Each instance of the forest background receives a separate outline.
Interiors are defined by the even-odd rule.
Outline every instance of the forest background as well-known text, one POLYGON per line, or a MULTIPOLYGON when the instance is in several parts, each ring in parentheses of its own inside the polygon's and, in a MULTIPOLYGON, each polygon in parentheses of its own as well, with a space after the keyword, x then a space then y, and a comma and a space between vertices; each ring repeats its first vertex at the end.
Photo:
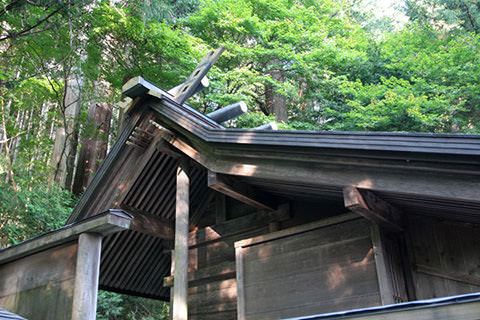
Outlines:
MULTIPOLYGON (((62 226, 79 196, 85 188, 122 126, 121 87, 131 77, 142 76, 166 90, 183 82, 207 50, 224 45, 228 49, 209 73, 211 87, 190 99, 189 104, 203 112, 210 112, 228 104, 243 100, 249 105, 249 113, 227 125, 237 127, 253 127, 275 120, 286 130, 408 131, 417 132, 480 133, 480 0, 418 0, 392 1, 388 12, 379 11, 380 0, 67 0, 0 0, 0 248, 62 226)), ((168 313, 168 304, 104 292, 100 293, 98 319, 164 319, 168 313)))

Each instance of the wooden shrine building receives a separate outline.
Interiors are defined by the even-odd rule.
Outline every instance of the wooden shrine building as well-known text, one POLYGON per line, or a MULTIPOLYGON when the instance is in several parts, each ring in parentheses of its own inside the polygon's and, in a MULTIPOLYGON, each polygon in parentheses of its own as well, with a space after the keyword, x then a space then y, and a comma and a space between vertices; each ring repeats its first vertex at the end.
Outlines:
POLYGON ((124 129, 96 175, 78 203, 64 228, 0 251, 0 307, 29 319, 94 319, 97 288, 173 302, 173 318, 213 320, 298 319, 445 319, 472 320, 480 317, 480 136, 452 134, 275 131, 264 128, 245 130, 224 128, 220 123, 238 110, 238 105, 220 113, 204 115, 184 103, 186 98, 201 89, 201 82, 219 52, 204 60, 184 84, 167 92, 138 77, 126 84, 124 94, 132 98, 124 129))

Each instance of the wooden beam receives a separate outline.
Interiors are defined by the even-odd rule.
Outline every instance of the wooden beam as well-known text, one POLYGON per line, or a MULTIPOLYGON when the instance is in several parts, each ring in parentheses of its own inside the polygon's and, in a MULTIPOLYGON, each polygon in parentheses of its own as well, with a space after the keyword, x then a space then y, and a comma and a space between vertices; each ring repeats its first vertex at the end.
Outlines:
POLYGON ((130 222, 130 230, 132 230, 159 238, 173 240, 175 237, 175 230, 174 223, 170 221, 148 213, 141 210, 135 209, 129 206, 123 204, 120 208, 135 218, 130 222))
POLYGON ((163 139, 160 139, 155 145, 156 149, 163 153, 164 153, 176 159, 179 159, 182 155, 182 154, 173 149, 173 148, 168 142, 163 139))
POLYGON ((204 166, 207 167, 206 164, 208 160, 206 156, 195 149, 177 135, 166 129, 160 131, 159 137, 163 139, 169 144, 183 153, 192 159, 204 166))
MULTIPOLYGON (((193 271, 189 272, 188 275, 189 286, 194 287, 203 284, 211 282, 212 280, 217 281, 221 279, 230 279, 235 277, 235 265, 230 261, 225 261, 216 264, 193 271)), ((174 276, 171 275, 163 278, 163 287, 170 287, 170 288, 174 286, 174 276)))
POLYGON ((174 275, 173 302, 172 315, 173 313, 173 320, 188 320, 188 309, 187 305, 188 293, 188 250, 189 228, 189 197, 190 179, 187 172, 187 161, 180 161, 177 171, 176 196, 176 209, 175 232, 175 238, 174 261, 175 266, 174 275))
POLYGON ((84 232, 99 234, 103 236, 109 235, 124 230, 128 230, 132 217, 118 210, 110 210, 78 223, 69 225, 16 245, 0 250, 0 264, 2 264, 57 246, 77 239, 84 232))
POLYGON ((277 207, 272 203, 270 195, 262 195, 262 193, 250 186, 242 182, 234 180, 224 175, 209 171, 208 174, 208 186, 213 189, 228 196, 251 206, 268 211, 274 211, 277 207))
POLYGON ((75 283, 73 297, 72 320, 96 320, 96 315, 97 299, 99 276, 100 259, 101 251, 102 235, 91 233, 83 233, 79 235, 78 244, 77 260, 75 274, 75 283))
POLYGON ((289 203, 284 203, 278 207, 278 209, 274 211, 261 211, 240 217, 228 220, 222 223, 200 229, 190 232, 189 246, 192 248, 204 245, 208 242, 215 241, 221 238, 232 237, 238 234, 247 232, 247 231, 265 227, 274 222, 280 222, 288 220, 291 218, 289 203))
POLYGON ((394 231, 399 232, 403 230, 402 225, 402 215, 401 211, 385 201, 377 197, 373 192, 366 190, 361 190, 352 186, 348 186, 343 189, 345 207, 353 212, 354 212, 377 224, 394 231))
POLYGON ((472 275, 465 274, 461 274, 453 272, 446 271, 441 269, 429 266, 417 264, 415 265, 415 269, 417 272, 445 279, 452 280, 470 285, 480 286, 480 278, 472 275))

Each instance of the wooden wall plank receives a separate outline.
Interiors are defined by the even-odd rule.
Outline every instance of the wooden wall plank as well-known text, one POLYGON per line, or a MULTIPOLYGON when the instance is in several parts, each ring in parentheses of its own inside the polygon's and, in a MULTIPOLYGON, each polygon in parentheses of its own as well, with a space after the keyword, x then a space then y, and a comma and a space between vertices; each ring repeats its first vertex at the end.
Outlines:
POLYGON ((242 241, 236 244, 237 248, 242 248, 245 300, 245 315, 238 313, 246 319, 275 319, 377 305, 381 304, 369 230, 370 223, 362 218, 311 229, 306 231, 301 229, 296 233, 274 232, 267 241, 242 241))
POLYGON ((0 266, 0 307, 32 320, 55 319, 71 320, 72 304, 78 245, 74 242, 63 245, 45 250, 0 266))
POLYGON ((477 247, 480 243, 480 231, 474 226, 456 224, 425 217, 415 216, 410 216, 408 234, 413 266, 412 266, 417 299, 424 299, 476 292, 480 291, 480 284, 478 280, 480 276, 480 251, 477 247))

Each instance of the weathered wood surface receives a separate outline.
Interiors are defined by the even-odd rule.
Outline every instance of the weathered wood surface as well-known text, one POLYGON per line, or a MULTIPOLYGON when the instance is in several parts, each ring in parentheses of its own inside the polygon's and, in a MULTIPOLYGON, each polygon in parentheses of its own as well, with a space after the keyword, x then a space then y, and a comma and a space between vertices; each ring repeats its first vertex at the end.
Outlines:
POLYGON ((193 247, 213 241, 222 239, 224 241, 233 237, 238 240, 240 235, 246 236, 245 233, 256 229, 263 229, 271 223, 285 221, 290 218, 290 213, 288 205, 281 205, 278 210, 270 212, 264 211, 259 211, 211 226, 200 229, 196 231, 192 231, 189 236, 189 245, 193 247))
POLYGON ((173 240, 175 235, 175 228, 174 224, 170 221, 148 213, 141 210, 135 209, 131 207, 126 205, 122 205, 122 210, 123 210, 134 217, 130 223, 130 229, 136 231, 156 237, 163 239, 173 240))
POLYGON ((188 172, 189 169, 186 163, 182 161, 177 168, 176 191, 175 236, 174 263, 175 263, 174 278, 172 316, 172 320, 188 320, 188 255, 189 217, 190 195, 189 191, 190 187, 190 178, 188 172))
MULTIPOLYGON (((297 153, 277 150, 273 151, 262 148, 246 148, 240 145, 251 141, 257 134, 253 132, 246 132, 242 134, 225 130, 202 132, 200 128, 198 135, 212 144, 206 146, 204 141, 196 141, 188 143, 181 137, 168 137, 168 142, 200 163, 210 170, 217 173, 275 180, 280 180, 286 183, 302 183, 312 185, 343 186, 348 185, 367 190, 381 190, 387 192, 445 199, 460 199, 478 204, 477 190, 480 186, 480 178, 470 166, 460 164, 454 168, 449 167, 447 170, 439 165, 420 161, 418 169, 411 165, 406 166, 404 161, 394 161, 386 165, 385 159, 376 160, 366 163, 362 160, 355 160, 342 154, 310 154, 302 152, 297 153), (207 148, 211 147, 213 142, 236 142, 233 148, 226 143, 216 145, 215 154, 209 154, 207 148), (453 173, 446 173, 451 169, 453 173)), ((270 137, 270 141, 283 142, 285 147, 294 142, 270 137)), ((263 136, 267 136, 267 131, 256 131, 263 136)), ((151 107, 159 111, 153 102, 151 107)))
POLYGON ((350 210, 361 215, 371 221, 386 228, 399 232, 403 230, 402 223, 402 214, 400 210, 380 198, 370 191, 366 190, 361 190, 352 186, 343 188, 344 201, 345 207, 350 210))
POLYGON ((276 205, 272 201, 272 196, 265 195, 264 193, 257 190, 246 184, 228 177, 224 175, 209 171, 208 174, 208 186, 213 189, 237 200, 257 208, 272 211, 276 209, 276 205))
POLYGON ((74 243, 69 243, 40 252, 0 266, 0 307, 18 314, 30 320, 60 319, 71 320, 72 308, 78 245, 74 243))
POLYGON ((403 259, 401 252, 401 246, 404 246, 404 243, 399 235, 391 232, 387 232, 377 225, 373 225, 371 228, 371 235, 375 258, 375 262, 382 304, 385 305, 408 301, 408 297, 407 293, 403 259))
POLYGON ((269 234, 261 235, 260 236, 242 240, 235 243, 235 247, 249 246, 278 239, 284 237, 293 236, 297 234, 333 225, 347 222, 353 220, 359 219, 358 215, 354 213, 349 213, 337 216, 326 218, 320 220, 305 224, 293 227, 273 233, 269 234))
POLYGON ((127 120, 125 126, 117 140, 77 204, 67 222, 70 223, 77 221, 115 207, 115 202, 120 195, 128 191, 129 184, 129 180, 136 170, 132 170, 132 168, 137 168, 143 151, 130 145, 125 144, 136 127, 145 128, 149 125, 149 121, 152 117, 151 113, 143 109, 132 113, 127 120))
POLYGON ((381 304, 377 281, 373 251, 369 230, 369 222, 359 219, 318 227, 307 231, 285 234, 286 230, 272 233, 267 241, 251 241, 245 240, 235 245, 242 248, 244 279, 243 288, 245 292, 245 319, 276 319, 370 306, 375 306, 381 304))
POLYGON ((235 247, 236 273, 236 283, 241 285, 237 285, 237 320, 246 320, 246 309, 245 302, 246 304, 245 280, 244 257, 243 251, 243 247, 235 247))
POLYGON ((189 256, 189 319, 217 319, 231 320, 236 319, 236 310, 237 297, 236 276, 235 253, 234 242, 238 240, 268 232, 268 225, 261 228, 252 225, 250 230, 230 235, 226 234, 207 242, 199 242, 196 247, 190 249, 189 256))
POLYGON ((99 280, 99 272, 101 251, 102 235, 91 233, 82 233, 78 240, 78 247, 73 297, 72 316, 72 320, 95 320, 96 318, 97 297, 99 280))
POLYGON ((189 77, 180 87, 174 97, 174 99, 177 103, 181 105, 191 96, 197 91, 197 87, 200 85, 202 80, 216 61, 217 61, 225 49, 225 47, 221 47, 213 51, 209 52, 200 62, 196 68, 193 71, 189 77))
POLYGON ((480 231, 478 227, 444 222, 434 219, 423 217, 409 217, 409 227, 408 234, 410 258, 413 264, 413 274, 417 299, 424 299, 476 292, 480 291, 480 231))
POLYGON ((221 123, 235 118, 247 112, 248 108, 245 102, 241 101, 224 107, 208 114, 206 115, 209 117, 213 120, 219 123, 221 123))
MULTIPOLYGON (((284 221, 290 219, 290 213, 287 205, 283 206, 278 210, 272 212, 260 211, 235 218, 229 218, 234 208, 223 201, 223 196, 220 196, 220 202, 216 207, 213 218, 216 219, 221 216, 218 220, 222 222, 215 225, 190 232, 189 269, 189 319, 211 319, 234 320, 237 316, 237 297, 235 251, 234 243, 239 240, 269 233, 269 223, 284 221)), ((242 208, 245 204, 239 204, 242 208)))
POLYGON ((8 248, 0 251, 0 264, 6 263, 43 250, 77 239, 81 233, 87 232, 100 234, 100 235, 104 236, 130 228, 129 227, 131 217, 120 212, 113 213, 105 212, 105 213, 94 218, 92 218, 80 223, 62 228, 55 231, 8 248))

